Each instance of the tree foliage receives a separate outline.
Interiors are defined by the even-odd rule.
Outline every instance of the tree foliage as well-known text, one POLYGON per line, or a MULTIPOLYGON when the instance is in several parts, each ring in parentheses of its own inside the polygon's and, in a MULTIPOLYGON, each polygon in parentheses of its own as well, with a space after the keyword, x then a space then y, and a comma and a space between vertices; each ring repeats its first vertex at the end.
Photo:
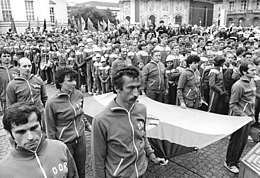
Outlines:
POLYGON ((98 29, 98 21, 101 22, 104 20, 107 24, 109 18, 110 22, 115 23, 116 21, 115 17, 110 9, 104 9, 106 10, 101 9, 97 9, 97 8, 92 6, 88 6, 86 7, 76 7, 72 9, 71 15, 74 16, 74 17, 76 21, 82 17, 85 21, 87 27, 88 17, 92 21, 95 28, 98 29))

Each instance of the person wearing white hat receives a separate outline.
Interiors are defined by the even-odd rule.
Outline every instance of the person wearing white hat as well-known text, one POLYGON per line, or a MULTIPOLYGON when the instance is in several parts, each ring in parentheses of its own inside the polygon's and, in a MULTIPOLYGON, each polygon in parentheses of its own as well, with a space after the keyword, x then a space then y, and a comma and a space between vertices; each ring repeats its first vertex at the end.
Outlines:
POLYGON ((93 59, 94 63, 93 64, 93 73, 92 73, 94 81, 93 86, 93 93, 97 94, 101 94, 101 82, 98 76, 99 68, 101 65, 100 60, 101 62, 101 56, 102 58, 101 54, 97 53, 93 59))
POLYGON ((110 90, 110 67, 107 62, 105 57, 102 56, 100 61, 101 65, 99 68, 98 72, 98 76, 101 82, 102 94, 108 93, 110 90))
POLYGON ((181 73, 180 72, 178 69, 174 68, 174 60, 178 60, 172 55, 168 55, 166 59, 166 74, 168 77, 168 81, 169 91, 167 95, 165 95, 165 101, 167 104, 171 104, 176 105, 177 101, 177 90, 178 80, 181 73))
POLYGON ((86 71, 86 63, 84 59, 84 49, 85 47, 83 43, 82 42, 78 44, 78 48, 79 48, 77 52, 76 50, 76 58, 75 63, 76 61, 77 69, 76 69, 78 72, 78 78, 76 87, 79 91, 81 89, 81 85, 85 83, 84 80, 85 75, 86 71))
POLYGON ((93 63, 92 57, 93 58, 95 54, 93 52, 93 44, 94 44, 92 39, 90 38, 88 38, 87 41, 87 45, 85 47, 83 55, 84 60, 86 64, 85 69, 85 89, 87 93, 88 91, 88 94, 92 95, 93 77, 92 79, 93 63))

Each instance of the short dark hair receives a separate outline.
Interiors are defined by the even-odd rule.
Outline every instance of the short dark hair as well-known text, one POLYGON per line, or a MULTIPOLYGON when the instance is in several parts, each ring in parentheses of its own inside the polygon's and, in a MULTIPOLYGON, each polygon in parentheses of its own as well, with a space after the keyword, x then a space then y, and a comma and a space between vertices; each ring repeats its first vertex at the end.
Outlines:
POLYGON ((186 60, 187 66, 190 67, 188 66, 194 62, 198 62, 196 63, 200 62, 200 57, 197 55, 189 55, 186 60))
POLYGON ((252 53, 248 51, 247 51, 243 53, 243 57, 245 57, 247 55, 251 55, 252 57, 252 53))
POLYGON ((151 52, 151 56, 155 55, 154 54, 154 53, 161 52, 160 50, 154 50, 151 52))
POLYGON ((225 60, 224 56, 216 56, 214 59, 214 66, 218 67, 222 65, 225 61, 225 60))
POLYGON ((247 72, 248 70, 248 66, 250 65, 254 65, 252 66, 256 65, 252 62, 250 61, 244 61, 240 64, 239 68, 240 74, 243 75, 245 74, 242 72, 247 72))
POLYGON ((11 51, 6 49, 2 49, 4 50, 0 50, 0 56, 1 58, 2 54, 10 54, 11 56, 11 51))
POLYGON ((35 113, 37 115, 37 119, 41 124, 41 115, 40 111, 33 103, 23 102, 20 102, 16 103, 7 108, 4 114, 3 119, 3 123, 4 129, 11 133, 12 124, 19 125, 26 124, 28 121, 28 117, 33 113, 35 113))
MULTIPOLYGON (((139 69, 133 66, 129 66, 118 70, 113 76, 112 78, 112 82, 115 89, 116 88, 122 90, 124 80, 123 82, 123 76, 127 76, 133 79, 135 79, 139 77, 140 77, 140 73, 139 69)), ((114 93, 116 93, 115 91, 114 89, 114 93)))
POLYGON ((60 83, 64 82, 65 76, 67 75, 71 76, 69 77, 76 80, 78 76, 77 72, 72 68, 68 67, 63 67, 65 68, 61 68, 56 71, 55 82, 56 83, 56 87, 57 89, 61 89, 61 87, 60 83))

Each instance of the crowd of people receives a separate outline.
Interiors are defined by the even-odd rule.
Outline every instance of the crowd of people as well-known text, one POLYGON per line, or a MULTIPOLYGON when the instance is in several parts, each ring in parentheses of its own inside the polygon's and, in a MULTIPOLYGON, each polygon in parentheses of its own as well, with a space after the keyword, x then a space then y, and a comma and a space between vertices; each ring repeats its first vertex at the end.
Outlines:
MULTIPOLYGON (((251 126, 259 128, 260 97, 259 93, 260 87, 260 48, 259 29, 250 27, 246 28, 233 26, 229 28, 219 27, 204 28, 195 26, 166 27, 162 20, 157 28, 152 24, 147 28, 135 26, 128 28, 123 26, 103 32, 78 31, 71 29, 36 32, 28 30, 23 34, 8 33, 0 38, 0 55, 1 59, 0 76, 1 112, 5 114, 6 120, 10 119, 6 108, 12 106, 18 102, 32 102, 39 110, 38 121, 49 139, 56 139, 65 143, 75 161, 79 177, 84 177, 85 171, 86 140, 84 134, 85 127, 82 123, 86 124, 86 128, 92 130, 93 162, 94 173, 98 177, 129 176, 135 172, 134 177, 142 176, 147 165, 143 160, 141 152, 145 150, 146 156, 156 163, 165 163, 164 159, 156 158, 144 134, 136 137, 145 143, 131 145, 129 140, 125 143, 121 143, 123 136, 117 134, 127 135, 123 130, 118 133, 111 131, 111 120, 103 120, 114 116, 115 127, 126 127, 115 118, 124 117, 131 120, 129 116, 138 114, 145 120, 146 110, 144 106, 135 103, 139 94, 144 95, 159 102, 175 105, 185 108, 192 108, 220 114, 251 117, 253 121, 231 135, 230 141, 227 152, 227 156, 224 166, 234 173, 239 173, 239 160, 246 144, 251 126), (94 119, 93 127, 88 123, 83 110, 83 91, 93 96, 114 91, 117 95, 116 99, 109 105, 110 109, 105 111, 94 119), (46 92, 46 85, 55 85, 59 92, 53 97, 48 99, 46 92), (138 155, 136 159, 131 159, 131 154, 127 155, 129 150, 133 149, 138 155), (122 159, 125 155, 127 160, 122 159), (127 143, 131 149, 126 147, 127 143), (138 162, 139 166, 134 166, 138 162)), ((137 122, 130 122, 131 127, 125 129, 137 129, 141 125, 137 122)), ((8 121, 18 126, 27 122, 19 122, 15 119, 8 121)))

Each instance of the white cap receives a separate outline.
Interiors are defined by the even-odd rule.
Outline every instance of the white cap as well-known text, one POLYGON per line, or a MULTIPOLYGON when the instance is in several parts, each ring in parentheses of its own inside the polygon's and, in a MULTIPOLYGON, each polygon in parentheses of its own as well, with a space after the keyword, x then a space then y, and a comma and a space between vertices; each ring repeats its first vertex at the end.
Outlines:
POLYGON ((78 44, 78 47, 84 47, 85 46, 82 42, 78 44))
POLYGON ((134 52, 130 51, 129 53, 128 51, 128 56, 134 56, 135 55, 134 52))
POLYGON ((88 43, 93 42, 93 39, 92 38, 88 38, 87 41, 88 43))
POLYGON ((101 57, 101 54, 97 53, 95 57, 101 57))
POLYGON ((174 56, 172 55, 168 55, 166 59, 166 62, 171 61, 175 60, 174 59, 174 56))
POLYGON ((100 62, 106 62, 106 60, 102 55, 100 62))
POLYGON ((94 47, 93 50, 93 52, 101 52, 102 51, 101 48, 97 47, 94 47))

